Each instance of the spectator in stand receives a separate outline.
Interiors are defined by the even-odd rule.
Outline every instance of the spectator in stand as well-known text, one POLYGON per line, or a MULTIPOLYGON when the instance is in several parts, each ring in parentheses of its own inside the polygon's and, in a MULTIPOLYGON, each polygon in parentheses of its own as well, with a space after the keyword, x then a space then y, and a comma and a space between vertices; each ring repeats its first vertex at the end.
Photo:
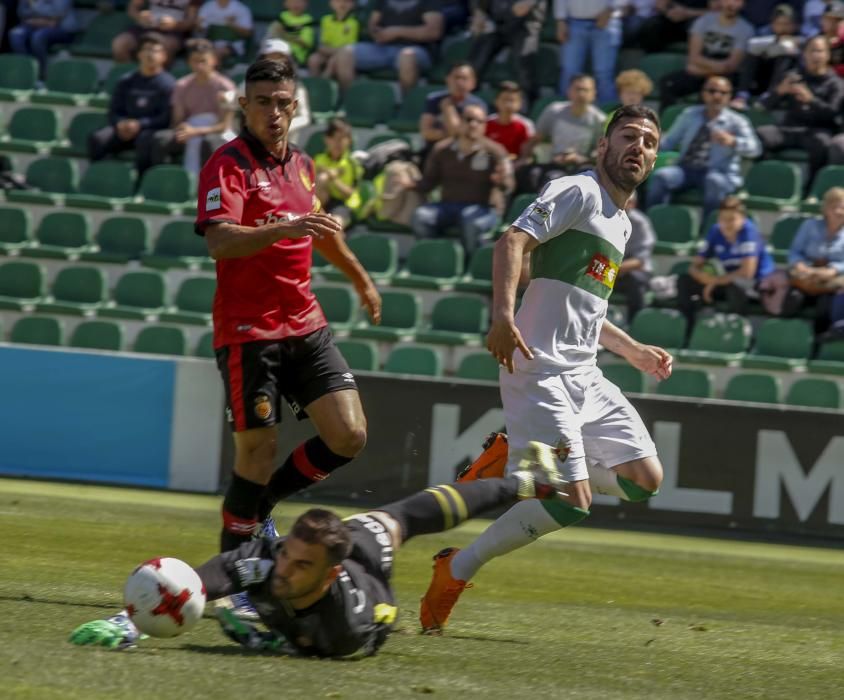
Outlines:
POLYGON ((793 8, 787 4, 781 3, 775 7, 770 18, 769 33, 762 36, 751 38, 748 44, 748 50, 739 73, 736 95, 731 104, 731 108, 743 110, 747 108, 749 98, 766 92, 771 85, 777 85, 788 71, 794 69, 798 63, 802 39, 797 33, 797 22, 793 8))
POLYGON ((653 84, 649 77, 642 71, 638 69, 629 69, 619 73, 616 77, 615 82, 619 104, 623 106, 642 104, 645 100, 653 91, 653 84))
POLYGON ((54 44, 65 44, 71 42, 77 27, 76 18, 74 14, 71 0, 19 0, 18 9, 19 24, 9 30, 9 42, 12 52, 19 54, 30 54, 38 61, 41 73, 45 72, 50 47, 54 44))
POLYGON ((426 155, 435 144, 445 138, 455 137, 460 133, 462 126, 461 118, 463 110, 469 105, 478 105, 486 109, 486 104, 482 99, 472 94, 477 84, 475 72, 470 63, 461 61, 451 66, 446 77, 446 89, 432 93, 427 97, 424 110, 419 120, 419 131, 425 141, 424 151, 426 155))
POLYGON ((478 0, 474 8, 469 28, 473 38, 469 57, 479 77, 483 78, 488 68, 502 49, 508 48, 516 71, 517 81, 531 103, 539 95, 536 77, 538 67, 536 61, 542 28, 547 10, 547 0, 478 0))
POLYGON ((748 42, 754 34, 754 28, 739 15, 744 4, 743 0, 720 0, 720 11, 709 12, 697 19, 690 29, 687 62, 684 70, 671 73, 663 77, 660 82, 661 110, 670 105, 680 98, 700 90, 707 77, 715 75, 731 77, 737 72, 744 58, 748 42))
POLYGON ((329 121, 324 134, 325 151, 316 155, 314 161, 316 172, 316 193, 324 211, 330 214, 340 221, 344 228, 352 223, 362 204, 362 199, 359 186, 363 178, 363 167, 351 156, 352 128, 344 119, 334 118, 329 121))
POLYGON ((755 158, 761 154, 761 145, 748 119, 727 107, 731 97, 731 83, 726 77, 712 76, 706 80, 702 92, 703 105, 693 105, 683 110, 660 143, 660 151, 679 150, 679 163, 654 170, 648 183, 648 206, 670 202, 672 193, 692 188, 703 189, 703 217, 717 208, 725 197, 739 189, 743 183, 740 158, 755 158))
POLYGON ((188 63, 192 72, 177 81, 171 97, 172 127, 156 132, 152 137, 151 165, 168 162, 172 156, 183 156, 183 168, 197 176, 204 162, 202 155, 202 142, 205 137, 220 134, 225 142, 237 136, 232 129, 233 113, 226 108, 226 100, 235 94, 236 86, 230 79, 217 72, 217 60, 213 45, 206 39, 195 39, 188 42, 188 63))
POLYGON ((517 192, 538 193, 547 182, 563 175, 576 173, 589 168, 594 162, 598 142, 603 135, 606 115, 594 105, 596 91, 594 78, 587 75, 576 75, 572 79, 568 89, 569 102, 552 102, 542 112, 537 122, 535 135, 524 144, 521 157, 527 162, 516 170, 517 192), (530 162, 538 144, 551 141, 552 158, 547 164, 530 162))
POLYGON ((666 46, 672 43, 686 41, 692 23, 707 12, 708 0, 685 0, 678 2, 671 0, 656 0, 654 9, 657 12, 641 23, 637 34, 630 37, 630 45, 637 45, 648 53, 664 51, 666 46))
POLYGON ((783 126, 775 124, 760 126, 757 130, 767 157, 774 157, 779 150, 790 148, 805 149, 808 155, 808 176, 805 183, 807 188, 815 174, 827 161, 834 134, 839 131, 838 121, 844 97, 844 82, 831 70, 829 45, 825 36, 816 36, 806 42, 803 51, 803 64, 799 69, 788 72, 777 86, 759 101, 766 110, 786 110, 783 126))
POLYGON ((791 244, 788 257, 790 285, 782 310, 783 315, 790 316, 799 312, 804 306, 814 305, 816 309, 815 330, 819 333, 825 331, 828 324, 831 305, 835 297, 844 287, 844 187, 833 187, 826 191, 823 200, 822 217, 807 219, 799 228, 791 244))
POLYGON ((407 178, 401 183, 402 187, 424 193, 440 187, 441 201, 422 205, 413 214, 411 226, 418 237, 425 238, 443 235, 449 227, 458 226, 465 251, 470 255, 491 237, 500 220, 504 198, 497 194, 496 189, 505 194, 513 189, 512 169, 507 153, 503 147, 485 137, 486 111, 481 105, 467 105, 463 112, 461 129, 457 136, 444 139, 434 147, 426 163, 422 179, 417 181, 407 178))
POLYGON ((752 0, 746 4, 741 15, 753 26, 757 36, 764 36, 772 34, 771 18, 779 8, 787 7, 795 21, 795 31, 799 32, 799 17, 806 0, 752 0))
POLYGON ((343 90, 353 82, 358 71, 364 72, 394 68, 398 71, 400 85, 405 92, 415 85, 421 72, 428 70, 432 63, 431 53, 443 35, 444 21, 437 0, 375 0, 368 22, 368 31, 372 41, 359 43, 341 48, 337 57, 337 78, 343 90))
POLYGON ((572 76, 584 73, 587 57, 591 57, 592 72, 596 78, 598 103, 602 105, 613 104, 617 99, 614 81, 616 58, 621 42, 621 29, 620 18, 614 14, 613 0, 554 0, 554 15, 556 22, 557 39, 560 44, 560 63, 562 67, 559 84, 559 94, 566 95, 572 76))
POLYGON ((224 61, 230 57, 242 58, 245 54, 247 41, 253 34, 254 25, 251 10, 239 0, 209 0, 200 7, 198 14, 198 25, 202 34, 213 43, 217 57, 220 62, 224 61))
POLYGON ((639 33, 647 20, 655 16, 657 4, 657 0, 622 0, 616 3, 621 15, 622 29, 622 45, 626 47, 632 47, 636 45, 639 33))
POLYGON ((803 22, 801 26, 801 33, 805 38, 810 38, 821 32, 821 24, 822 16, 830 3, 830 0, 807 0, 802 11, 803 22))
POLYGON ((336 60, 339 49, 345 46, 351 46, 358 42, 360 33, 360 22, 354 14, 355 0, 330 0, 331 13, 323 16, 320 20, 320 31, 319 44, 316 51, 308 57, 308 70, 311 75, 332 78, 336 77, 336 60))
POLYGON ((830 48, 830 65, 839 77, 844 76, 844 2, 835 0, 828 4, 821 18, 821 34, 828 39, 830 48))
POLYGON ((619 267, 613 291, 622 293, 625 298, 628 324, 635 316, 645 305, 645 295, 649 288, 652 275, 652 254, 656 239, 654 228, 648 216, 637 207, 637 196, 635 193, 627 202, 625 209, 631 224, 631 233, 625 247, 624 259, 619 267))
POLYGON ((496 112, 488 117, 485 132, 486 137, 502 145, 508 153, 511 159, 518 159, 524 145, 535 133, 535 128, 533 122, 520 114, 522 107, 522 93, 517 83, 510 81, 504 81, 499 85, 495 103, 496 112))
POLYGON ((314 19, 308 12, 308 0, 284 0, 284 9, 277 20, 270 24, 265 39, 277 38, 287 42, 290 47, 292 56, 297 64, 301 67, 306 66, 308 57, 314 48, 316 39, 314 27, 316 23, 314 19))
POLYGON ((126 13, 136 24, 130 29, 117 35, 112 41, 112 56, 117 63, 127 63, 132 61, 133 55, 138 48, 140 37, 151 30, 162 35, 167 55, 167 64, 171 63, 175 57, 182 49, 185 42, 196 28, 198 9, 202 0, 130 0, 126 13))
POLYGON ((175 82, 174 78, 164 69, 167 59, 164 37, 157 33, 151 32, 141 36, 137 57, 139 65, 138 69, 123 76, 118 82, 112 95, 108 115, 109 125, 92 133, 89 138, 89 158, 93 161, 101 160, 109 155, 136 148, 136 166, 140 175, 150 166, 152 140, 156 131, 169 127, 171 116, 170 101, 175 82))
POLYGON ((677 299, 678 307, 688 319, 688 334, 692 330, 698 308, 702 304, 712 304, 718 300, 726 300, 728 312, 747 315, 749 298, 759 298, 758 288, 764 279, 775 272, 776 268, 774 261, 767 249, 763 238, 753 221, 748 218, 744 204, 737 196, 730 195, 719 206, 717 222, 712 226, 687 272, 679 276, 677 283, 677 299))

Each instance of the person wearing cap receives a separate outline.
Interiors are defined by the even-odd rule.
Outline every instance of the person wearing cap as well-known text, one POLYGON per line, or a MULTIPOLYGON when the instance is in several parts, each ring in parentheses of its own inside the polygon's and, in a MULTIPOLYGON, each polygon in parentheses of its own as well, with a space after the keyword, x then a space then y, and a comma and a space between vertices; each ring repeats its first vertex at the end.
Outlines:
MULTIPOLYGON (((312 123, 312 119, 307 90, 302 83, 298 82, 296 88, 297 107, 292 119, 290 127, 291 140, 295 142, 297 133, 312 123)), ((260 48, 258 59, 283 60, 292 60, 292 53, 290 44, 283 39, 269 38, 263 41, 260 48)), ((238 90, 238 95, 243 95, 246 87, 242 83, 238 90)))
POLYGON ((828 39, 830 47, 830 63, 832 68, 839 77, 844 77, 844 2, 836 0, 829 3, 821 18, 821 34, 828 39))

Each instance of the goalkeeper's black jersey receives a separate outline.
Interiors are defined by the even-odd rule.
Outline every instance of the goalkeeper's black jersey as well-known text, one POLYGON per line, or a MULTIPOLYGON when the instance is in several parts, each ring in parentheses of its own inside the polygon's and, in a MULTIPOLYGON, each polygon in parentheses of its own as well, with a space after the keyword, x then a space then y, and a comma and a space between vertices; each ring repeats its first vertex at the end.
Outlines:
POLYGON ((395 621, 396 611, 393 593, 389 585, 392 562, 392 546, 382 527, 366 515, 359 515, 347 522, 353 545, 352 554, 342 562, 342 570, 324 597, 307 609, 295 610, 286 602, 271 595, 271 581, 276 553, 284 538, 254 540, 215 558, 202 568, 209 600, 246 590, 263 623, 282 636, 302 654, 329 657, 347 656, 356 653, 373 654, 386 639, 395 621), (367 525, 382 532, 375 533, 367 529, 367 525))

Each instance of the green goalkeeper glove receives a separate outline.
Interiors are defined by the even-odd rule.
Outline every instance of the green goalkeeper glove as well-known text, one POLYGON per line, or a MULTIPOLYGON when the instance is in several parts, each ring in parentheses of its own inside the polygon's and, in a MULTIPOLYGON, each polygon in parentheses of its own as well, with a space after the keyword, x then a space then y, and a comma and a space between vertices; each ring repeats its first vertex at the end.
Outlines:
POLYGON ((95 620, 81 625, 72 632, 69 639, 71 643, 78 645, 90 645, 101 646, 112 649, 122 649, 133 647, 139 639, 146 638, 137 628, 124 611, 106 619, 95 620))
POLYGON ((254 626, 243 621, 235 615, 231 608, 218 606, 215 611, 216 616, 224 634, 237 643, 251 650, 280 653, 290 655, 296 655, 297 653, 294 647, 282 636, 270 631, 261 631, 254 626))

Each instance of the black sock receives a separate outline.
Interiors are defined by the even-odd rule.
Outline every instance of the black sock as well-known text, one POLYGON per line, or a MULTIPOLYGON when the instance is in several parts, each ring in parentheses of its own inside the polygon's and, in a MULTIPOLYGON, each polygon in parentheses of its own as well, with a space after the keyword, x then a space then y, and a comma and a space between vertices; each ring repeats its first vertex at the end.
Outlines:
POLYGON ((492 508, 507 505, 515 501, 520 483, 515 476, 500 478, 492 478, 430 487, 406 498, 378 509, 387 513, 400 523, 404 541, 416 535, 429 534, 451 529, 464 521, 492 508))
POLYGON ((262 523, 279 501, 311 485, 328 477, 331 472, 350 462, 352 458, 339 455, 331 451, 320 437, 316 436, 299 445, 288 457, 286 461, 274 472, 261 497, 257 512, 257 520, 262 523))
POLYGON ((224 498, 222 510, 223 526, 221 533, 220 546, 221 551, 228 551, 251 539, 252 533, 257 522, 256 515, 258 504, 265 487, 260 484, 246 479, 234 473, 224 498))

